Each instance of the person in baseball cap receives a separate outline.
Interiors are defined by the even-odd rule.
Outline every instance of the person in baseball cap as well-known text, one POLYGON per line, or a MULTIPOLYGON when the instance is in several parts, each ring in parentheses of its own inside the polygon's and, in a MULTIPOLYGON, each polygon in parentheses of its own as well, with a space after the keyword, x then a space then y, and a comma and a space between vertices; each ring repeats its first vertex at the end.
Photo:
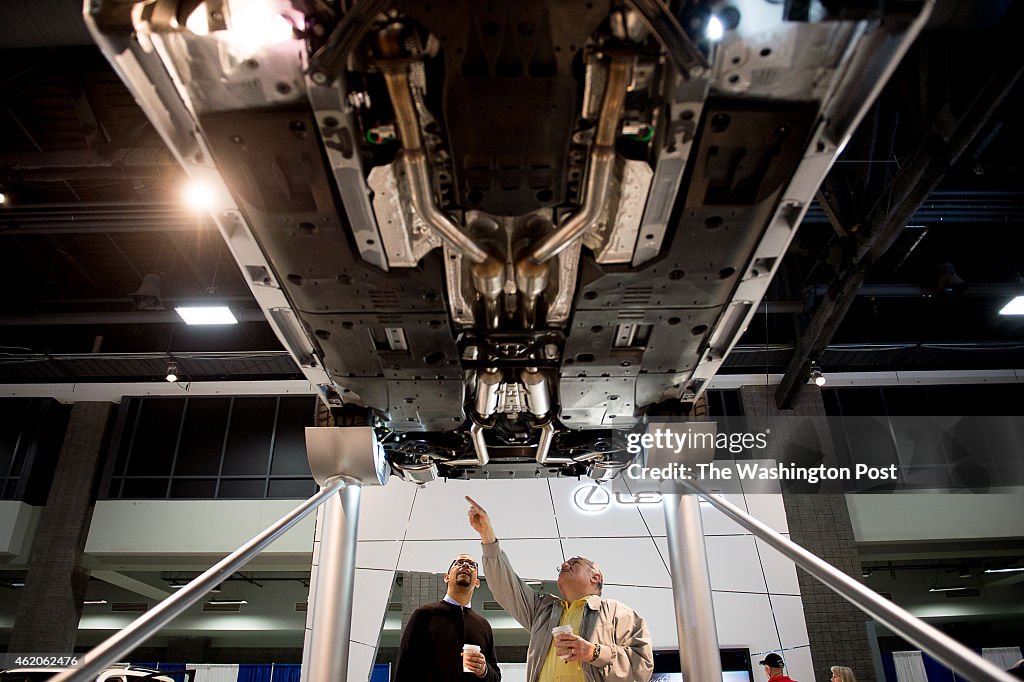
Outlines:
POLYGON ((766 676, 769 682, 796 682, 783 673, 784 661, 780 655, 776 653, 769 653, 759 663, 763 668, 766 676))

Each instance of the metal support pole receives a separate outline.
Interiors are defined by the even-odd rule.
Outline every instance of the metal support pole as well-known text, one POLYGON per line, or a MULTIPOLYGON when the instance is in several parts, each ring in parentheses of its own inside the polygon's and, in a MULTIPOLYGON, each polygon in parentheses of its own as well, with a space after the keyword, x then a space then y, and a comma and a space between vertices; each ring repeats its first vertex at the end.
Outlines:
POLYGON ((158 630, 204 596, 207 592, 226 579, 276 539, 327 500, 334 504, 337 500, 332 498, 344 482, 336 479, 323 487, 320 491, 234 552, 227 556, 176 593, 93 649, 81 659, 79 667, 59 674, 51 678, 51 682, 93 682, 101 672, 115 662, 119 661, 158 630))
POLYGON ((325 505, 314 594, 312 630, 309 642, 309 671, 306 682, 343 682, 347 677, 353 601, 359 508, 362 488, 358 481, 347 480, 345 488, 325 505))
POLYGON ((681 492, 663 492, 663 507, 665 516, 672 584, 673 597, 677 628, 681 669, 685 680, 718 680, 722 678, 721 663, 702 525, 697 495, 681 492))
POLYGON ((973 682, 1014 682, 1013 677, 944 633, 929 625, 873 591, 726 500, 716 497, 695 481, 687 480, 683 484, 698 493, 729 518, 748 530, 778 551, 820 582, 894 632, 923 650, 958 674, 973 682))

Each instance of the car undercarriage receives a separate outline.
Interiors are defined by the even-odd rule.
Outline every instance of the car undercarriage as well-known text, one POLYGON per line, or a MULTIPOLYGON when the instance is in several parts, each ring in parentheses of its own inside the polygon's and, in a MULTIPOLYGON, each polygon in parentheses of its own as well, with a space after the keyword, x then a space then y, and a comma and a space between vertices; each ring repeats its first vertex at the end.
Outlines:
POLYGON ((776 3, 759 0, 707 3, 525 1, 512 3, 374 1, 353 3, 253 0, 118 2, 87 3, 86 20, 98 43, 192 180, 212 187, 210 211, 269 322, 322 398, 324 424, 374 424, 394 471, 420 484, 437 477, 587 475, 601 481, 618 475, 632 459, 619 436, 652 416, 688 414, 750 321, 823 178, 927 18, 929 3, 896 3, 883 12, 869 3, 776 3))

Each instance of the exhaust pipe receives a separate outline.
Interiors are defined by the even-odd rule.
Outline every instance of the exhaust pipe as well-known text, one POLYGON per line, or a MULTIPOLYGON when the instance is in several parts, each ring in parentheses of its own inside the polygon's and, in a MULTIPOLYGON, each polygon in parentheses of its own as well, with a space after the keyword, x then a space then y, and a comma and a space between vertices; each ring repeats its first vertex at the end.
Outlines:
POLYGON ((478 244, 437 205, 433 194, 428 159, 424 148, 418 120, 410 89, 409 61, 402 58, 398 27, 390 26, 377 35, 380 52, 385 58, 380 63, 394 111, 403 149, 397 161, 407 176, 409 191, 409 201, 417 215, 447 244, 471 262, 470 269, 474 286, 484 299, 488 327, 496 328, 500 319, 500 298, 505 276, 504 261, 478 244))
POLYGON ((531 314, 535 311, 539 294, 546 289, 549 270, 546 264, 589 230, 596 222, 606 201, 614 167, 615 158, 614 143, 629 81, 631 58, 613 54, 611 61, 588 170, 584 199, 581 207, 566 220, 560 228, 546 236, 531 250, 516 261, 516 282, 522 297, 522 306, 524 311, 531 314))
POLYGON ((503 373, 497 368, 488 368, 478 372, 474 408, 474 414, 471 415, 472 423, 470 434, 476 457, 451 460, 444 463, 450 466, 485 466, 489 460, 489 455, 484 435, 484 431, 489 428, 479 420, 488 418, 496 412, 501 402, 503 389, 503 373))

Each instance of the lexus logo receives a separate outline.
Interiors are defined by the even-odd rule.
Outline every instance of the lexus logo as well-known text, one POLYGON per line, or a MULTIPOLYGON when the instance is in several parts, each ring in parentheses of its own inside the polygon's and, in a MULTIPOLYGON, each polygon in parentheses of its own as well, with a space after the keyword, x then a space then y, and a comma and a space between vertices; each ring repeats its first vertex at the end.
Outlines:
POLYGON ((573 499, 575 504, 581 511, 594 513, 602 511, 608 507, 611 501, 611 496, 608 490, 598 485, 588 485, 577 488, 574 494, 573 499))
POLYGON ((613 502, 620 506, 655 505, 662 503, 663 496, 657 492, 641 492, 633 493, 611 492, 606 488, 595 484, 582 486, 576 489, 573 495, 573 500, 578 509, 585 512, 594 513, 604 511, 613 502))

